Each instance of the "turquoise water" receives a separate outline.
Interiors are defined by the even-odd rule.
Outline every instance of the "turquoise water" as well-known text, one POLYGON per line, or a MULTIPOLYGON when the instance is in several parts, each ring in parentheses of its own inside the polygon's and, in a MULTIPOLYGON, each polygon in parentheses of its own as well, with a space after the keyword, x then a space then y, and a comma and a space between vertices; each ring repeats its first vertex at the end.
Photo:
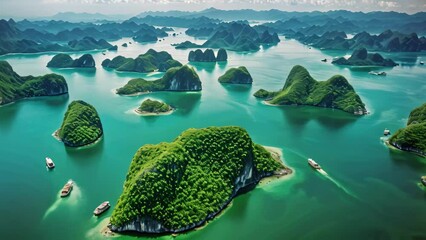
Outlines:
MULTIPOLYGON (((171 141, 186 129, 211 126, 234 125, 245 127, 256 143, 281 148, 284 153, 284 161, 296 171, 291 177, 264 185, 235 199, 225 213, 202 229, 179 235, 176 239, 411 239, 415 237, 426 237, 426 190, 418 185, 420 176, 426 174, 426 160, 411 154, 390 150, 381 141, 384 128, 395 130, 405 125, 409 111, 426 101, 426 67, 418 64, 420 60, 426 61, 426 53, 385 54, 403 65, 392 69, 374 69, 388 72, 386 77, 368 75, 369 68, 349 69, 321 62, 320 59, 349 54, 341 51, 321 51, 309 48, 295 41, 283 39, 278 45, 253 53, 228 52, 229 60, 226 64, 193 64, 202 81, 202 93, 181 93, 163 92, 124 98, 112 92, 134 77, 157 79, 161 74, 120 73, 103 69, 100 64, 104 58, 119 55, 135 57, 151 48, 168 51, 177 60, 186 63, 189 50, 176 50, 169 45, 187 40, 202 42, 182 34, 154 44, 130 44, 128 48, 119 47, 119 52, 92 52, 97 64, 96 71, 56 70, 44 67, 54 54, 26 54, 2 56, 21 75, 39 75, 51 72, 62 74, 67 80, 70 93, 66 96, 25 100, 0 108, 0 233, 3 239, 103 239, 99 232, 103 221, 112 213, 112 209, 98 219, 92 216, 93 209, 103 201, 109 200, 114 206, 122 190, 122 186, 133 154, 144 144, 171 141), (291 68, 297 64, 304 65, 315 79, 325 80, 335 74, 343 74, 360 94, 371 114, 360 117, 329 109, 290 106, 274 107, 264 105, 251 95, 260 88, 274 90, 281 89, 291 68), (69 101, 81 99, 95 106, 99 112, 105 131, 105 138, 92 148, 76 150, 66 148, 50 135, 60 126, 69 101), (162 100, 178 108, 171 116, 143 117, 133 114, 132 110, 148 97, 162 100), (229 68, 245 65, 254 77, 253 86, 222 86, 216 79, 229 68), (77 183, 69 198, 60 199, 59 191, 70 177, 77 183), (315 159, 327 173, 314 172, 306 163, 308 157, 315 159), (45 169, 44 159, 47 155, 56 162, 56 168, 50 172, 45 169)), ((117 41, 119 46, 130 38, 117 41)), ((121 239, 135 239, 131 235, 121 239)), ((83 53, 71 54, 75 58, 83 53)))

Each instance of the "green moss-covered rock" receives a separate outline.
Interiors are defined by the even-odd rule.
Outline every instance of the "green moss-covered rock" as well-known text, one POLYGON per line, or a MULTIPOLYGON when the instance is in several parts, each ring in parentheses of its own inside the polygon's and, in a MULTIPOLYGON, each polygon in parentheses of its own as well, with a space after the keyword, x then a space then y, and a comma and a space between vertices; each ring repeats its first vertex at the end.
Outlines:
POLYGON ((406 127, 398 130, 395 134, 393 134, 389 140, 390 144, 402 150, 407 151, 414 152, 421 155, 426 156, 426 103, 421 106, 411 111, 406 127))
POLYGON ((134 156, 126 177, 123 191, 114 209, 110 220, 111 224, 110 228, 114 231, 135 231, 145 233, 181 232, 199 226, 207 220, 212 218, 228 205, 239 192, 251 189, 264 177, 276 174, 285 174, 291 172, 281 162, 272 158, 271 154, 261 146, 252 142, 251 138, 244 129, 237 127, 210 127, 202 129, 190 129, 184 132, 171 143, 162 143, 155 145, 146 145, 140 148, 134 156))
POLYGON ((325 81, 317 81, 311 77, 308 71, 304 67, 297 65, 292 68, 289 75, 282 90, 275 92, 270 92, 266 93, 265 90, 257 94, 257 97, 272 97, 268 101, 269 103, 277 105, 308 105, 329 108, 333 108, 342 110, 346 112, 357 114, 366 114, 365 104, 362 101, 348 81, 342 75, 336 75, 325 81))
POLYGON ((172 108, 167 104, 156 100, 146 99, 147 100, 143 101, 141 105, 138 109, 139 112, 156 113, 163 113, 172 110, 172 108))
POLYGON ((0 105, 10 103, 20 99, 32 97, 47 96, 52 96, 64 94, 68 93, 68 88, 67 84, 65 80, 61 75, 53 74, 47 74, 43 76, 20 76, 14 71, 10 64, 6 61, 0 61, 0 105))
POLYGON ((354 51, 350 58, 347 59, 343 57, 337 59, 332 61, 333 64, 339 65, 360 66, 378 66, 391 67, 399 65, 397 64, 392 60, 383 58, 380 54, 376 53, 372 54, 368 52, 366 48, 361 48, 354 51))
POLYGON ((136 59, 126 58, 122 56, 118 56, 112 59, 106 59, 102 62, 102 66, 107 68, 111 68, 115 69, 119 71, 142 72, 148 72, 159 71, 164 72, 171 68, 176 67, 183 66, 179 61, 174 60, 170 54, 164 51, 158 52, 152 49, 150 49, 144 54, 139 55, 136 59))
POLYGON ((268 91, 263 89, 260 89, 254 93, 253 96, 255 96, 257 98, 261 98, 266 99, 271 98, 273 93, 272 93, 268 91))
POLYGON ((216 61, 220 62, 223 61, 227 61, 228 57, 226 50, 222 48, 220 48, 217 53, 216 61))
POLYGON ((94 60, 92 55, 90 54, 85 54, 83 55, 79 58, 74 60, 67 54, 57 54, 48 62, 47 67, 56 68, 95 68, 95 60, 94 60))
POLYGON ((241 84, 252 84, 253 80, 250 74, 246 68, 247 67, 242 66, 237 68, 232 68, 228 70, 227 70, 225 74, 219 77, 218 81, 221 83, 241 84))
POLYGON ((83 101, 79 100, 78 101, 74 101, 69 105, 64 117, 63 122, 58 132, 58 136, 65 145, 71 147, 78 147, 90 144, 96 142, 103 134, 103 130, 102 126, 101 121, 95 108, 91 105, 83 101))
POLYGON ((150 81, 141 78, 135 79, 130 80, 126 85, 121 88, 117 89, 117 94, 123 95, 127 95, 144 92, 163 91, 201 91, 202 88, 200 79, 194 69, 185 65, 181 67, 177 67, 169 69, 161 79, 150 81))

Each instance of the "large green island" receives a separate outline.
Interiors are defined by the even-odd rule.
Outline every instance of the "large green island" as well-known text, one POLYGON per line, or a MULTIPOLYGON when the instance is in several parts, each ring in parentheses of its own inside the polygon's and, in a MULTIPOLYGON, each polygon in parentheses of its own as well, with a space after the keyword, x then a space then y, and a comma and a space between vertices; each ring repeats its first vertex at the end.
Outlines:
POLYGON ((172 68, 168 70, 161 79, 150 81, 140 78, 130 80, 126 85, 116 90, 117 94, 124 95, 128 95, 151 92, 158 91, 201 91, 202 87, 201 82, 197 73, 193 69, 186 65, 185 66, 172 68))
POLYGON ((336 75, 325 81, 317 81, 311 77, 307 69, 299 65, 293 67, 288 76, 284 86, 281 90, 274 92, 270 92, 263 89, 259 90, 253 95, 258 98, 264 98, 267 104, 276 105, 306 105, 339 109, 349 113, 360 115, 366 114, 368 113, 363 102, 354 89, 344 77, 340 75, 336 75))
POLYGON ((406 128, 399 129, 395 134, 394 133, 388 141, 391 145, 401 150, 413 152, 422 156, 426 157, 426 103, 412 110, 409 116, 406 128))
POLYGON ((260 145, 253 143, 246 130, 238 127, 210 127, 202 129, 190 129, 185 131, 171 143, 162 143, 155 145, 144 145, 136 153, 131 163, 124 185, 123 191, 112 213, 109 228, 116 232, 167 233, 175 233, 189 230, 202 225, 222 211, 238 194, 245 192, 255 187, 262 178, 275 175, 285 175, 291 173, 290 169, 284 166, 281 160, 273 158, 269 151, 260 145))
POLYGON ((53 74, 48 74, 41 76, 33 77, 35 76, 21 76, 16 73, 11 66, 7 61, 0 61, 0 105, 11 103, 17 100, 32 97, 49 96, 53 96, 60 95, 68 93, 68 86, 65 80, 61 75, 53 74))
POLYGON ((110 68, 114 69, 118 71, 143 72, 144 73, 156 71, 164 72, 173 67, 179 67, 183 65, 178 61, 173 59, 171 55, 165 51, 158 52, 150 48, 146 53, 140 55, 134 59, 130 58, 126 58, 122 56, 118 56, 112 59, 106 59, 102 62, 102 66, 106 68, 110 68))
POLYGON ((63 122, 60 128, 56 133, 58 138, 67 146, 72 147, 79 147, 87 145, 94 143, 98 140, 103 136, 103 130, 100 118, 95 108, 91 105, 81 100, 77 100, 70 103, 64 117, 63 122))

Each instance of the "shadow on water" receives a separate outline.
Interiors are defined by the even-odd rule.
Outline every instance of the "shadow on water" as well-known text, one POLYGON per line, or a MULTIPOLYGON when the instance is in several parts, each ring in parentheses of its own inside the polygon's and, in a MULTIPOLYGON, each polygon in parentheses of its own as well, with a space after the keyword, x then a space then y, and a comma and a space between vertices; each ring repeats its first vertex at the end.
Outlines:
POLYGON ((217 67, 218 65, 219 69, 225 69, 227 65, 228 62, 226 61, 220 61, 222 62, 217 62, 217 67))
POLYGON ((232 92, 250 92, 252 85, 250 84, 221 84, 227 91, 232 92))
POLYGON ((69 98, 69 94, 67 93, 68 94, 58 95, 59 96, 46 97, 44 100, 47 106, 54 108, 62 106, 66 103, 68 102, 69 98))
POLYGON ((187 115, 191 113, 194 108, 198 105, 199 105, 201 97, 201 92, 167 92, 157 95, 160 97, 166 102, 174 108, 177 110, 173 114, 183 115, 187 115))
POLYGON ((395 164, 400 165, 405 165, 417 171, 422 171, 420 170, 426 171, 426 158, 421 157, 414 154, 415 153, 406 152, 399 150, 389 148, 389 156, 395 164))
POLYGON ((66 152, 71 158, 81 160, 85 160, 83 161, 78 161, 83 164, 87 164, 91 161, 89 160, 95 161, 94 158, 97 161, 101 160, 95 156, 99 156, 99 152, 100 154, 104 149, 105 136, 103 136, 99 141, 93 145, 83 147, 75 148, 69 147, 65 147, 66 152))
POLYGON ((5 131, 11 129, 12 124, 14 123, 14 119, 15 119, 20 109, 20 108, 17 103, 12 103, 14 104, 4 106, 0 106, 0 129, 1 131, 5 131))
POLYGON ((324 108, 307 106, 279 106, 283 113, 285 119, 293 125, 297 127, 301 128, 305 125, 310 121, 313 120, 317 122, 324 127, 330 130, 337 131, 342 128, 350 124, 355 122, 359 117, 350 114, 340 110, 336 110, 324 108))
POLYGON ((216 67, 216 62, 190 62, 190 65, 194 67, 197 71, 205 71, 209 73, 212 73, 216 67))
POLYGON ((56 73, 61 74, 68 74, 77 73, 83 76, 90 77, 94 77, 96 74, 96 68, 68 68, 64 69, 52 68, 48 68, 51 70, 56 73))

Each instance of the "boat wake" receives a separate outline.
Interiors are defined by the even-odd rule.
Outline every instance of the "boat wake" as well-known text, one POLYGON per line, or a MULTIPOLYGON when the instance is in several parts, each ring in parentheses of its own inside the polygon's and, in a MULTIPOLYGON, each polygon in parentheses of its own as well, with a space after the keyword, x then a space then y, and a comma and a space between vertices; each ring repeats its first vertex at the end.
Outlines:
POLYGON ((78 186, 74 183, 73 189, 69 196, 65 198, 61 198, 60 196, 61 190, 57 193, 57 198, 55 202, 48 208, 43 216, 43 220, 44 219, 46 218, 60 206, 65 204, 68 205, 75 205, 81 197, 81 191, 78 186))
POLYGON ((317 169, 317 171, 323 175, 326 178, 335 184, 338 188, 342 189, 345 193, 352 197, 357 199, 360 200, 358 197, 347 189, 340 183, 329 175, 328 174, 327 172, 322 169, 317 169))

